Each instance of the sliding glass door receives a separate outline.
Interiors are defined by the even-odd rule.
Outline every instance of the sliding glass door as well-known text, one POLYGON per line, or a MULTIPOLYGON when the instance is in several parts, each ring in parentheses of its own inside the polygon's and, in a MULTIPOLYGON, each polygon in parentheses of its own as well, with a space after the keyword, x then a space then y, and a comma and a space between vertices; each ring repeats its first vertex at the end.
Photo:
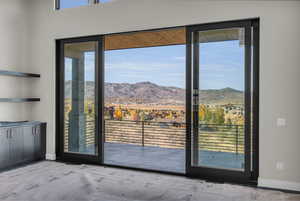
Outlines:
POLYGON ((187 61, 187 69, 189 69, 190 81, 190 92, 188 108, 189 113, 187 118, 190 124, 187 142, 187 166, 188 174, 219 178, 242 179, 248 180, 251 176, 253 168, 253 154, 252 150, 253 146, 252 140, 253 134, 252 125, 253 109, 253 69, 252 60, 253 56, 252 52, 252 26, 251 21, 244 21, 233 23, 223 23, 206 26, 197 26, 189 27, 187 31, 188 40, 187 61))
POLYGON ((94 39, 88 38, 86 39, 70 39, 61 41, 60 45, 61 61, 60 76, 61 80, 60 97, 62 105, 60 110, 61 126, 63 132, 61 148, 63 157, 80 158, 84 158, 88 161, 98 161, 101 157, 101 147, 99 131, 101 126, 101 121, 98 117, 101 112, 102 111, 98 109, 101 104, 101 92, 99 89, 99 82, 101 75, 101 70, 99 67, 100 52, 102 41, 98 38, 94 39))
POLYGON ((259 73, 258 69, 259 39, 258 20, 242 20, 238 21, 206 24, 169 29, 136 32, 132 33, 114 34, 57 40, 57 157, 64 161, 73 161, 83 163, 93 163, 184 174, 189 176, 228 181, 248 182, 258 178, 258 83, 259 73), (106 61, 104 66, 104 56, 106 61))
POLYGON ((105 125, 104 134, 105 138, 104 149, 104 164, 112 165, 185 174, 185 92, 185 28, 176 28, 153 31, 144 31, 131 33, 115 34, 105 36, 105 74, 104 119, 105 125))

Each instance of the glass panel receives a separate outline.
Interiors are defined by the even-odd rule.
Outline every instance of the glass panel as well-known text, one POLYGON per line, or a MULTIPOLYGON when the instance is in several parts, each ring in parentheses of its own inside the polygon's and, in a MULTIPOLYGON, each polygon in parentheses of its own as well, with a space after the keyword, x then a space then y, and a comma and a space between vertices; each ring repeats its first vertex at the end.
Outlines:
POLYGON ((105 43, 108 50, 105 51, 105 126, 104 161, 107 164, 111 164, 124 166, 185 173, 185 139, 186 135, 185 118, 185 39, 185 31, 176 29, 153 32, 145 32, 107 36, 105 43))
POLYGON ((206 31, 194 33, 194 54, 199 54, 199 62, 194 64, 196 68, 195 72, 197 77, 198 81, 194 82, 194 112, 194 124, 193 141, 193 154, 192 158, 194 166, 203 166, 217 168, 244 170, 244 124, 245 118, 244 109, 245 69, 244 58, 245 54, 244 39, 244 28, 229 29, 206 31))
POLYGON ((95 52, 97 49, 97 42, 84 42, 82 43, 71 43, 64 46, 65 77, 64 96, 64 126, 65 130, 64 137, 64 148, 65 152, 70 152, 84 154, 89 154, 93 155, 96 154, 95 131, 95 64, 96 66, 95 52))
POLYGON ((59 8, 62 9, 67 8, 71 8, 76 7, 83 6, 87 5, 92 4, 93 0, 61 0, 59 1, 60 3, 59 8))

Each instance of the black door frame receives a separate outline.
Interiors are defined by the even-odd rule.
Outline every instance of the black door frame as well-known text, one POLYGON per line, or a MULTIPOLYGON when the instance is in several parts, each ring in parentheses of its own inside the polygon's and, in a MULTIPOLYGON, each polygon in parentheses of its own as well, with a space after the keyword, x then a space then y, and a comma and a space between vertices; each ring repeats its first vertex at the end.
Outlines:
POLYGON ((258 90, 259 75, 258 58, 259 54, 258 29, 258 19, 253 20, 243 20, 208 24, 200 25, 188 26, 186 34, 187 43, 186 56, 186 72, 187 76, 186 97, 186 119, 188 127, 187 126, 186 151, 186 170, 187 176, 204 178, 222 181, 230 181, 234 182, 247 183, 252 181, 256 182, 258 174, 258 100, 258 90), (192 83, 199 85, 199 43, 197 40, 199 31, 205 31, 223 29, 228 29, 231 28, 244 28, 245 32, 245 112, 245 171, 241 171, 200 166, 194 167, 192 165, 192 157, 195 157, 192 153, 193 146, 192 141, 192 132, 198 132, 197 121, 197 115, 193 115, 193 99, 198 98, 198 92, 194 97, 193 92, 194 88, 192 83), (251 128, 251 112, 253 112, 253 128, 251 128), (252 53, 251 41, 253 41, 253 56, 252 53), (253 107, 251 107, 251 102, 253 102, 253 107), (253 142, 251 145, 251 135, 253 142), (252 79, 252 74, 254 75, 252 79))
POLYGON ((56 43, 57 68, 56 73, 56 134, 57 132, 56 139, 56 154, 57 158, 64 161, 77 162, 82 162, 96 164, 102 164, 103 160, 103 141, 102 136, 103 124, 103 98, 104 90, 103 86, 104 78, 103 71, 104 61, 103 46, 104 48, 103 40, 103 36, 93 36, 91 37, 85 37, 66 39, 57 40, 56 43), (76 153, 64 152, 64 135, 61 133, 64 133, 64 79, 65 73, 64 58, 64 48, 65 44, 78 43, 82 43, 84 42, 97 42, 97 48, 95 52, 95 112, 96 110, 95 119, 96 124, 95 127, 95 141, 96 151, 95 155, 76 153))
MULTIPOLYGON (((187 39, 186 46, 186 165, 186 171, 185 175, 189 177, 195 177, 212 180, 242 183, 252 183, 256 184, 258 176, 259 146, 259 97, 259 18, 253 18, 251 19, 235 20, 231 21, 172 27, 126 32, 123 33, 129 33, 149 31, 158 31, 166 29, 179 28, 185 28, 187 33, 186 38, 187 39), (246 23, 249 30, 252 26, 253 52, 252 58, 253 64, 253 80, 252 96, 253 106, 252 110, 253 114, 252 143, 252 148, 247 147, 248 152, 251 148, 253 153, 251 160, 252 164, 251 171, 246 174, 234 171, 209 168, 194 169, 190 167, 191 161, 191 133, 192 123, 191 119, 192 93, 192 70, 190 67, 192 64, 190 59, 192 54, 191 47, 191 39, 189 35, 189 31, 218 29, 225 28, 230 28, 239 26, 245 26, 246 23)), ((104 142, 102 134, 104 130, 103 120, 104 96, 104 39, 105 35, 117 34, 121 33, 111 33, 107 34, 63 39, 56 39, 56 152, 57 160, 78 163, 88 163, 114 167, 119 167, 145 171, 159 172, 180 175, 184 174, 165 171, 153 170, 131 167, 126 167, 115 165, 104 164, 104 142), (98 53, 96 57, 96 99, 98 115, 96 113, 96 134, 95 138, 97 145, 98 156, 94 156, 82 154, 64 153, 63 125, 64 111, 63 105, 64 101, 64 59, 64 44, 69 43, 83 42, 98 41, 98 53)), ((249 50, 247 50, 249 55, 249 50)))

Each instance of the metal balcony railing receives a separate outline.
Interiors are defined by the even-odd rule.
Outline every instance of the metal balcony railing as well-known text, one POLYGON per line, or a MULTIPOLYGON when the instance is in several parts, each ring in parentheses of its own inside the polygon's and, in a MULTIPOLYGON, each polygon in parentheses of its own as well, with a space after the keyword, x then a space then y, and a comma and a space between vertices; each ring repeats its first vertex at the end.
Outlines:
MULTIPOLYGON (((104 120, 104 141, 106 142, 130 144, 144 146, 154 146, 165 148, 175 148, 184 149, 186 141, 186 124, 179 122, 166 122, 144 121, 116 120, 104 120)), ((224 152, 229 152, 239 154, 239 153, 244 154, 244 125, 210 124, 199 124, 198 148, 201 150, 224 152)), ((94 118, 88 116, 86 123, 86 141, 87 145, 95 144, 95 124, 94 118)), ((68 138, 69 122, 66 118, 65 125, 65 148, 68 149, 68 138)))

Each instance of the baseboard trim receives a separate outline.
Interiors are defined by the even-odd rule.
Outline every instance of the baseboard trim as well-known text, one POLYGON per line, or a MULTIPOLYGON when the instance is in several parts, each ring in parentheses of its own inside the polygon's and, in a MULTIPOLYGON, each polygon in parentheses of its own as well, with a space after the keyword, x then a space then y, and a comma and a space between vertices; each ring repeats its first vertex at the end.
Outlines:
POLYGON ((46 154, 46 160, 48 160, 55 161, 56 159, 56 154, 46 154))
POLYGON ((281 180, 267 179, 262 178, 258 178, 258 185, 259 187, 268 188, 278 189, 285 190, 295 191, 300 192, 300 182, 285 181, 281 180))

